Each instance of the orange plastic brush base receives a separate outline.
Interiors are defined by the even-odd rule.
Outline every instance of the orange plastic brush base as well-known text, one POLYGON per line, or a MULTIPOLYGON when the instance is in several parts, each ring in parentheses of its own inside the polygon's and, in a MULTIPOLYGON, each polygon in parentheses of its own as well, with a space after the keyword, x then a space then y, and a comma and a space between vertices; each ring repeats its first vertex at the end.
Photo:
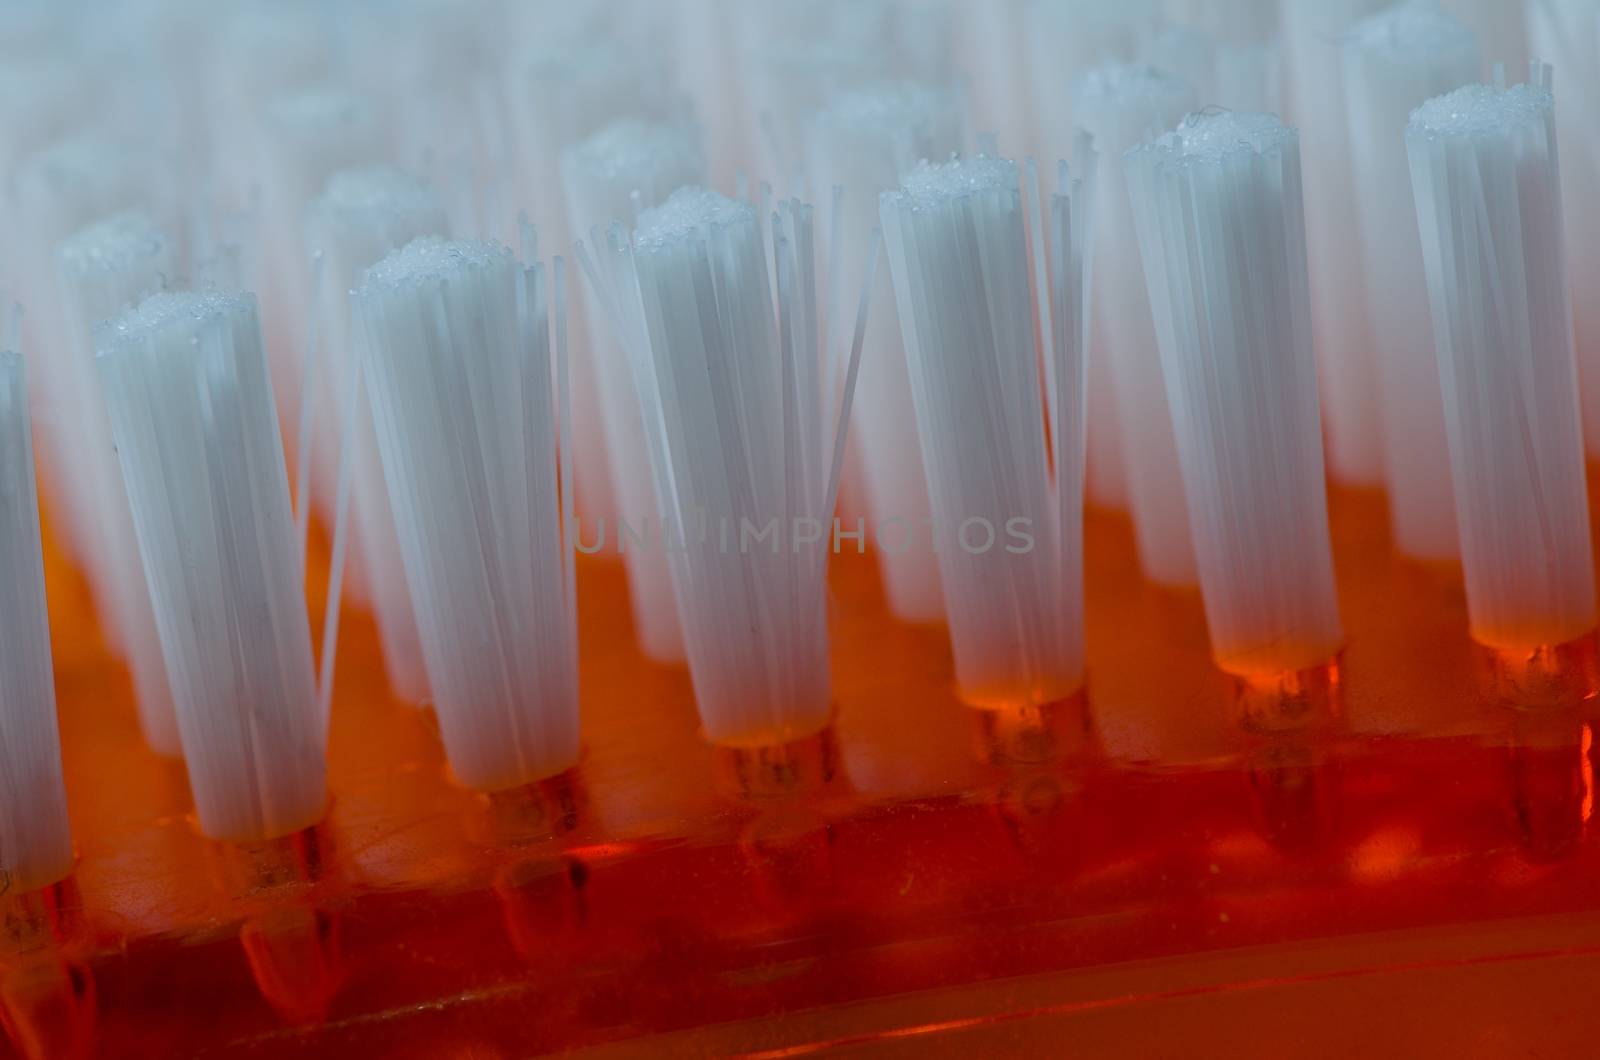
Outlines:
POLYGON ((1330 725, 1243 726, 1239 685, 1210 664, 1198 596, 1163 592, 1141 582, 1125 521, 1091 514, 1088 532, 1091 685, 1086 696, 1042 710, 980 716, 954 699, 943 631, 901 627, 886 617, 871 558, 845 553, 833 567, 836 728, 815 746, 791 748, 779 762, 728 759, 700 739, 687 675, 647 664, 633 647, 620 566, 581 562, 585 753, 578 770, 539 787, 486 799, 451 783, 428 713, 388 701, 370 619, 347 617, 330 747, 331 811, 322 827, 291 839, 241 850, 207 843, 192 823, 182 769, 141 747, 125 673, 101 648, 81 581, 52 558, 49 574, 68 783, 80 861, 70 881, 41 895, 8 895, 0 985, 9 1044, 19 1055, 511 1057, 569 1048, 605 1053, 798 1055, 835 1048, 960 1056, 1072 1050, 1082 1055, 1350 1056, 1380 1043, 1392 1055, 1588 1055, 1600 1024, 1588 985, 1600 970, 1600 852, 1593 841, 1593 700, 1517 706, 1468 641, 1459 583, 1391 556, 1380 499, 1336 491, 1332 517, 1348 644, 1338 663, 1330 725))

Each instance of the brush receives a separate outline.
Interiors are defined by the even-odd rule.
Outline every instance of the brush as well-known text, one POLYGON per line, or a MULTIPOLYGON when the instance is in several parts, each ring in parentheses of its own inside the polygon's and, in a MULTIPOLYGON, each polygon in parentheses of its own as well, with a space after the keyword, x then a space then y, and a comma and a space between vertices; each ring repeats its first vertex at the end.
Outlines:
POLYGON ((96 358, 172 690, 188 775, 201 830, 217 840, 261 840, 296 832, 321 819, 325 808, 325 725, 319 707, 308 621, 301 589, 286 469, 254 297, 239 294, 160 292, 97 330, 96 358))
POLYGON ((1476 80, 1479 64, 1478 40, 1464 24, 1425 3, 1402 3, 1359 21, 1341 37, 1345 107, 1358 202, 1383 435, 1385 475, 1393 535, 1399 552, 1418 559, 1449 562, 1458 556, 1450 467, 1429 318, 1416 310, 1426 290, 1401 131, 1412 108, 1427 99, 1476 80))
POLYGON ((0 580, 7 588, 0 601, 0 698, 0 777, 4 777, 5 797, 0 804, 0 892, 26 891, 57 882, 72 871, 74 856, 62 771, 48 620, 25 367, 20 354, 0 351, 0 580))
MULTIPOLYGON (((20 1056, 647 1053, 955 1052, 1270 1053, 1292 1039, 1338 1055, 1395 1052, 1394 1024, 1439 1051, 1508 1039, 1539 1055, 1586 1055, 1598 1029, 1572 988, 1595 959, 1594 722, 1600 643, 1576 599, 1593 574, 1569 360, 1553 337, 1589 282, 1575 265, 1590 99, 1586 16, 1569 24, 1555 100, 1542 68, 1521 98, 1541 113, 1481 158, 1441 143, 1426 245, 1403 131, 1413 106, 1481 76, 1454 46, 1469 24, 1490 59, 1517 44, 1480 27, 1575 5, 1516 0, 1379 10, 1388 0, 379 0, 158 4, 57 0, 0 16, 0 305, 24 304, 0 346, 28 353, 42 501, 37 513, 70 837, 53 823, 61 793, 15 789, 13 705, 44 725, 51 667, 30 649, 27 688, 0 672, 0 828, 47 826, 76 860, 0 879, 0 1025, 20 1056), (1468 500, 1422 501, 1392 455, 1422 457, 1416 381, 1432 382, 1432 489, 1456 480, 1450 417, 1463 420, 1470 478, 1494 489, 1472 515, 1502 542, 1488 599, 1511 573, 1542 592, 1526 636, 1495 626, 1468 547, 1465 583, 1410 535, 1411 513, 1445 520, 1468 500), (173 758, 154 753, 153 680, 171 673, 173 758), (1425 251, 1460 275, 1434 316, 1425 251), (1354 974, 1386 985, 1350 1020, 1354 974)), ((0 666, 42 637, 33 553, 23 578, 0 571, 0 666)), ((0 832, 0 869, 21 848, 0 832)))
POLYGON ((1298 133, 1271 115, 1221 112, 1188 116, 1176 129, 1128 152, 1123 159, 1151 301, 1194 539, 1212 653, 1223 670, 1243 676, 1307 671, 1329 663, 1343 642, 1332 569, 1315 372, 1311 343, 1298 133))
POLYGON ((1032 141, 1034 99, 1028 82, 1030 65, 1017 59, 1027 54, 1028 12, 1034 0, 999 0, 989 5, 955 4, 953 13, 954 47, 953 63, 970 88, 974 128, 995 137, 996 147, 1016 155, 1027 150, 1032 141))
POLYGON ((1574 354, 1566 285, 1556 131, 1550 67, 1534 64, 1529 83, 1509 88, 1473 84, 1429 100, 1413 111, 1404 133, 1416 204, 1456 496, 1469 621, 1473 637, 1492 648, 1524 653, 1576 640, 1596 626, 1594 576, 1574 354))
POLYGON ((557 440, 566 437, 570 408, 561 260, 555 262, 556 377, 553 381, 543 265, 520 266, 508 250, 490 242, 415 239, 368 269, 353 296, 364 339, 372 414, 442 739, 454 774, 464 785, 486 792, 514 788, 555 775, 573 765, 578 756, 578 699, 572 550, 563 528, 572 526, 571 450, 557 440))

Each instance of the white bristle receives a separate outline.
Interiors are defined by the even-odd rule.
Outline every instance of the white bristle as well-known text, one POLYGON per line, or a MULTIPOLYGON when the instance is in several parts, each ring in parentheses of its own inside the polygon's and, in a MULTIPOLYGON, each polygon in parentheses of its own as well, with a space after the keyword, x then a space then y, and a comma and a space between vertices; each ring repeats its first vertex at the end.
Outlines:
POLYGON ((429 690, 412 602, 408 592, 394 519, 366 396, 359 392, 347 406, 360 349, 348 294, 359 282, 364 271, 391 252, 420 237, 447 235, 448 224, 442 199, 430 186, 392 167, 374 167, 336 172, 307 214, 306 246, 322 256, 322 289, 316 293, 319 337, 319 370, 306 385, 316 387, 315 481, 320 506, 333 524, 337 470, 341 456, 342 410, 352 406, 357 420, 351 428, 352 529, 356 545, 351 590, 355 599, 370 601, 376 616, 390 688, 405 702, 425 702, 429 690))
POLYGON ((72 63, 55 56, 35 56, 0 64, 0 121, 8 133, 0 147, 0 163, 9 174, 18 161, 62 136, 82 115, 88 93, 81 71, 72 63))
MULTIPOLYGON (((747 123, 764 151, 759 171, 784 190, 800 188, 794 182, 805 174, 803 152, 809 121, 836 93, 895 79, 943 80, 950 76, 950 57, 939 31, 948 27, 950 8, 941 0, 925 0, 913 5, 894 0, 778 0, 774 2, 737 5, 745 44, 738 52, 744 82, 750 95, 747 123)), ((824 196, 827 188, 805 188, 811 195, 824 196)))
MULTIPOLYGON (((1111 420, 1119 433, 1118 446, 1142 569, 1153 582, 1174 586, 1195 585, 1197 575, 1189 521, 1154 327, 1125 181, 1108 180, 1098 213, 1095 234, 1094 316, 1089 353, 1092 372, 1097 366, 1111 375, 1114 407, 1095 409, 1092 415, 1111 420)), ((1095 67, 1081 75, 1073 87, 1076 122, 1092 134, 1107 158, 1115 159, 1143 139, 1170 128, 1197 103, 1189 83, 1148 66, 1112 64, 1095 67)))
POLYGON ((306 209, 335 172, 381 163, 387 152, 376 109, 371 100, 341 88, 299 88, 265 101, 253 152, 241 153, 232 168, 233 195, 242 202, 260 199, 260 257, 256 281, 263 312, 263 329, 284 423, 294 423, 302 387, 307 383, 300 376, 311 301, 309 253, 303 237, 306 209))
POLYGON ((181 750, 175 710, 129 506, 112 442, 110 422, 94 361, 94 327, 164 288, 173 276, 174 254, 170 241, 149 217, 138 213, 121 213, 91 225, 60 243, 56 260, 70 347, 61 351, 60 371, 71 376, 75 396, 73 477, 93 491, 96 533, 89 567, 101 605, 102 623, 129 663, 143 734, 150 745, 162 754, 177 755, 181 750))
MULTIPOLYGON (((603 438, 618 521, 601 528, 587 521, 583 538, 591 548, 600 533, 609 535, 604 549, 623 551, 639 643, 648 657, 667 664, 684 661, 685 649, 666 555, 661 548, 627 547, 625 531, 637 532, 660 524, 662 507, 657 500, 637 391, 625 353, 614 335, 600 325, 602 310, 591 294, 585 301, 604 434, 603 438)), ((579 232, 634 217, 638 210, 655 207, 679 186, 704 183, 705 166, 690 128, 625 118, 606 127, 564 153, 563 172, 573 229, 579 232)))
MULTIPOLYGON (((1600 100, 1600 6, 1586 0, 1533 0, 1528 5, 1529 38, 1536 55, 1552 64, 1561 90, 1555 118, 1562 149, 1560 159, 1567 271, 1574 290, 1586 293, 1571 299, 1586 451, 1590 458, 1600 458, 1600 299, 1587 294, 1600 285, 1600 199, 1592 191, 1600 185, 1600 124, 1595 120, 1595 101, 1600 100)), ((1500 57, 1493 45, 1486 43, 1491 60, 1500 57)), ((1508 70, 1524 68, 1508 63, 1508 70)))
POLYGON ((1177 27, 1170 26, 1155 34, 1145 43, 1143 57, 1157 67, 1182 75, 1195 87, 1201 106, 1218 106, 1233 110, 1276 113, 1283 111, 1283 52, 1280 29, 1281 0, 1167 0, 1166 15, 1177 27))
POLYGON ((1299 670, 1331 660, 1342 640, 1331 557, 1316 379, 1311 343, 1297 132, 1270 115, 1223 112, 1190 116, 1175 130, 1124 157, 1142 257, 1146 270, 1188 502, 1213 654, 1221 667, 1234 672, 1299 670))
POLYGON ((1349 216, 1354 190, 1342 88, 1342 71, 1338 37, 1358 19, 1384 7, 1387 0, 1283 0, 1285 63, 1290 79, 1290 104, 1296 123, 1306 133, 1302 142, 1307 246, 1312 300, 1312 325, 1326 426, 1329 470, 1334 479, 1351 486, 1380 486, 1384 480, 1383 445, 1377 378, 1361 263, 1360 231, 1349 216))
POLYGON ((1028 62, 1017 62, 1018 57, 1026 55, 1028 13, 1034 0, 996 0, 981 4, 957 4, 956 9, 957 62, 963 69, 972 92, 972 110, 975 132, 994 135, 998 146, 1008 153, 1021 154, 1030 146, 1033 127, 1033 101, 1029 89, 1028 62))
POLYGON ((1141 43, 1139 54, 1141 60, 1163 71, 1180 77, 1194 88, 1197 104, 1252 111, 1277 111, 1281 106, 1280 72, 1281 57, 1275 40, 1225 43, 1191 25, 1168 25, 1141 43))
MULTIPOLYGON (((900 327, 886 269, 878 275, 857 384, 857 413, 852 439, 865 516, 875 544, 890 611, 905 621, 935 622, 944 615, 936 557, 926 531, 931 514, 900 327)), ((829 285, 832 292, 856 292, 863 281, 877 221, 879 194, 898 186, 903 175, 919 160, 945 160, 964 146, 963 100, 956 90, 902 82, 842 92, 811 122, 807 153, 813 189, 839 189, 840 217, 830 220, 830 229, 839 232, 840 246, 833 247, 831 234, 824 242, 824 256, 838 265, 829 285)), ((830 335, 839 336, 847 319, 840 297, 830 295, 830 335)), ((835 339, 827 353, 841 355, 844 345, 835 339)))
MULTIPOLYGON (((959 692, 970 703, 991 707, 1039 704, 1070 696, 1083 684, 1084 654, 1079 548, 1081 498, 1058 497, 1052 482, 1042 409, 1050 397, 1052 406, 1082 409, 1081 358, 1063 379, 1053 370, 1055 394, 1041 394, 1023 205, 1015 162, 980 156, 936 165, 923 164, 905 177, 901 189, 883 194, 880 207, 912 387, 959 692)), ((1060 466, 1070 472, 1081 465, 1082 431, 1059 421, 1060 466)), ((1081 484, 1069 472, 1061 480, 1068 489, 1081 484)))
MULTIPOLYGON (((558 248, 568 247, 578 233, 568 226, 570 207, 563 193, 562 152, 618 119, 632 117, 666 121, 676 111, 674 96, 664 87, 656 65, 630 53, 614 35, 547 41, 530 55, 519 54, 510 85, 511 118, 518 148, 521 198, 517 204, 539 221, 539 234, 546 243, 558 248)), ((572 386, 576 505, 585 526, 617 526, 619 508, 609 480, 598 380, 590 353, 603 326, 577 311, 571 319, 573 348, 580 353, 574 358, 572 386)))
POLYGON ((206 96, 213 131, 223 146, 235 142, 239 117, 256 114, 262 100, 271 99, 295 87, 323 83, 335 69, 335 41, 326 6, 313 0, 249 0, 228 5, 223 23, 216 28, 208 63, 190 75, 194 80, 184 87, 206 96))
POLYGON ((1596 611, 1588 504, 1564 268, 1554 105, 1546 67, 1535 70, 1535 83, 1506 89, 1475 84, 1426 102, 1413 113, 1405 135, 1420 226, 1453 467, 1470 626, 1475 638, 1494 647, 1526 649, 1570 641, 1595 627, 1596 611))
MULTIPOLYGON (((1161 25, 1161 4, 1155 0, 1131 0, 1125 3, 1106 3, 1101 0, 1026 0, 1024 47, 1034 122, 1027 147, 1048 159, 1065 157, 1072 146, 1074 119, 1073 80, 1093 65, 1133 62, 1145 40, 1161 25)), ((1091 503, 1110 509, 1127 509, 1129 498, 1122 439, 1114 412, 1116 401, 1111 367, 1091 348, 1088 372, 1089 399, 1087 493, 1091 503)))
POLYGON ((803 187, 802 153, 807 122, 838 91, 863 87, 884 76, 881 53, 866 43, 843 38, 801 39, 785 36, 752 44, 745 81, 750 86, 753 123, 750 134, 761 147, 758 172, 769 175, 781 190, 816 192, 803 187))
POLYGON ((1078 76, 1093 66, 1134 61, 1146 40, 1155 34, 1162 23, 1161 0, 1123 0, 1114 4, 1098 0, 1028 0, 1026 35, 1026 57, 1035 113, 1034 146, 1049 158, 1066 157, 1073 144, 1074 83, 1078 76))
POLYGON ((781 319, 775 319, 762 225, 753 206, 694 186, 677 190, 664 203, 641 214, 631 241, 617 227, 606 241, 602 289, 621 329, 640 393, 652 466, 666 520, 651 546, 668 550, 690 668, 705 734, 716 744, 757 745, 798 739, 823 729, 832 717, 824 581, 831 532, 818 353, 809 207, 787 200, 775 221, 781 319))
POLYGON ((628 117, 664 119, 673 115, 673 100, 662 88, 658 69, 641 62, 613 39, 582 36, 576 39, 549 41, 529 55, 522 56, 508 86, 514 127, 521 157, 520 170, 524 196, 517 204, 535 216, 555 222, 543 236, 560 247, 568 241, 561 181, 561 157, 563 150, 584 140, 612 122, 628 117))
POLYGON ((17 286, 14 290, 28 310, 23 323, 33 371, 34 398, 41 465, 45 470, 44 490, 70 558, 86 568, 91 567, 97 536, 99 505, 96 482, 74 455, 82 439, 73 412, 81 400, 77 362, 57 352, 69 348, 71 324, 51 261, 60 242, 85 226, 124 209, 154 209, 152 182, 147 166, 148 157, 137 148, 115 138, 90 132, 59 140, 24 160, 16 171, 14 243, 10 249, 17 286), (30 259, 44 262, 43 268, 23 268, 30 259))
POLYGON ((454 775, 468 787, 489 791, 524 785, 569 769, 578 758, 578 678, 569 550, 562 544, 563 499, 557 485, 557 431, 542 266, 525 270, 498 244, 425 238, 411 242, 369 269, 354 297, 368 352, 368 392, 441 732, 454 775))
POLYGON ((1166 13, 1175 21, 1196 25, 1215 41, 1210 92, 1200 91, 1202 106, 1216 105, 1235 110, 1281 114, 1283 109, 1285 56, 1282 41, 1283 3, 1276 0, 1169 0, 1166 13))
POLYGON ((1275 38, 1265 42, 1219 45, 1214 63, 1214 96, 1219 105, 1233 109, 1277 113, 1284 109, 1284 60, 1281 47, 1275 38))
POLYGON ((14 352, 0 352, 0 584, 5 588, 0 594, 0 775, 5 788, 0 803, 0 893, 20 893, 56 882, 72 871, 73 853, 62 771, 34 465, 23 359, 14 352))
POLYGON ((291 202, 303 202, 315 195, 333 172, 363 164, 383 151, 383 134, 374 103, 361 95, 333 87, 297 88, 267 101, 264 106, 265 162, 271 169, 273 191, 291 202))
POLYGON ((260 839, 296 831, 320 819, 325 805, 325 733, 318 707, 308 621, 302 589, 283 453, 254 300, 250 295, 159 293, 97 330, 97 360, 172 688, 188 774, 202 830, 216 839, 260 839))
MULTIPOLYGON (((1205 99, 1208 106, 1215 98, 1214 84, 1217 42, 1208 34, 1193 25, 1166 25, 1140 43, 1138 58, 1140 64, 1145 64, 1190 86, 1197 100, 1205 99)), ((1103 64, 1113 69, 1126 64, 1103 64)), ((1076 112, 1081 113, 1081 105, 1076 112)))
MULTIPOLYGON (((1546 0, 1441 0, 1442 8, 1471 28, 1483 47, 1486 64, 1503 65, 1506 69, 1522 70, 1527 68, 1529 59, 1528 37, 1529 25, 1533 10, 1549 6, 1546 0)), ((1578 0, 1577 6, 1595 10, 1586 0, 1578 0)))
POLYGON ((1423 0, 1409 0, 1356 23, 1342 38, 1345 102, 1363 245, 1367 298, 1374 344, 1391 525, 1396 546, 1403 554, 1426 560, 1452 560, 1459 554, 1444 416, 1428 315, 1418 311, 1427 298, 1402 134, 1411 109, 1423 101, 1478 79, 1478 40, 1466 26, 1423 0))

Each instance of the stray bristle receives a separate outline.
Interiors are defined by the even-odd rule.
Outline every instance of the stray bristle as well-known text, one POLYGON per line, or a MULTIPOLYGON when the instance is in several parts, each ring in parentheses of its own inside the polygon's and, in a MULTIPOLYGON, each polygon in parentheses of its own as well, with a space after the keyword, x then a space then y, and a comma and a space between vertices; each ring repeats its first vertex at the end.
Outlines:
MULTIPOLYGON (((1197 578, 1190 525, 1144 276, 1141 266, 1125 180, 1109 180, 1096 217, 1094 311, 1089 348, 1091 391, 1098 372, 1107 376, 1114 404, 1090 421, 1118 434, 1110 450, 1120 454, 1122 474, 1143 570, 1155 582, 1173 586, 1195 585, 1197 578)), ((1197 102, 1190 84, 1148 66, 1112 64, 1092 68, 1079 77, 1073 89, 1077 122, 1094 136, 1097 147, 1113 160, 1142 140, 1172 127, 1197 102)), ((1109 448, 1102 438, 1099 451, 1109 448)))
POLYGON ((55 882, 72 871, 73 853, 62 771, 35 476, 24 365, 18 353, 0 351, 0 584, 5 588, 0 594, 0 772, 6 795, 0 802, 0 892, 25 891, 55 882))
POLYGON ((1425 3, 1409 1, 1358 22, 1343 37, 1343 75, 1352 164, 1357 194, 1382 425, 1385 473, 1395 545, 1404 554, 1424 560, 1452 560, 1459 554, 1444 417, 1428 314, 1418 311, 1427 299, 1402 133, 1412 107, 1478 78, 1478 40, 1463 23, 1425 3))
POLYGON ((1292 111, 1305 134, 1302 142, 1307 248, 1311 289, 1312 325, 1327 432, 1328 466, 1331 477, 1346 485, 1376 487, 1384 483, 1383 444, 1377 377, 1361 264, 1360 226, 1351 223, 1350 204, 1355 193, 1344 104, 1339 36, 1360 18, 1385 7, 1389 0, 1283 0, 1284 32, 1292 111))
POLYGON ((283 573, 300 570, 282 448, 253 297, 245 295, 157 293, 97 330, 97 361, 170 678, 188 774, 202 830, 214 838, 249 840, 287 834, 320 819, 325 805, 325 734, 318 708, 308 618, 299 580, 283 573))
POLYGON ((167 286, 175 268, 172 243, 147 215, 124 212, 93 224, 65 239, 57 248, 57 266, 68 346, 55 370, 70 381, 77 411, 72 424, 81 458, 69 465, 68 484, 93 492, 83 506, 94 513, 94 539, 90 565, 106 630, 130 665, 143 735, 152 748, 168 756, 181 753, 176 714, 126 494, 112 443, 110 422, 94 361, 93 329, 97 323, 117 315, 167 286))
MULTIPOLYGON (((1084 122, 1077 115, 1076 93, 1080 77, 1093 67, 1134 63, 1143 43, 1155 33, 1162 20, 1159 0, 1136 0, 1110 4, 1094 0, 1024 0, 1024 40, 1018 43, 1026 55, 1032 125, 1027 144, 1012 144, 1006 149, 1020 156, 1030 146, 1048 160, 1066 157, 1072 146, 1075 128, 1084 122)), ((1089 416, 1087 492, 1091 504, 1120 511, 1129 508, 1129 491, 1121 436, 1114 413, 1089 416)), ((1111 368, 1092 336, 1088 370, 1089 406, 1097 410, 1114 410, 1117 402, 1111 368)))
POLYGON ((774 220, 779 315, 775 316, 762 227, 751 205, 699 187, 680 189, 659 206, 642 212, 631 240, 617 227, 606 240, 601 292, 620 330, 643 406, 649 454, 665 522, 648 546, 668 551, 690 668, 705 734, 715 743, 735 746, 781 743, 811 735, 829 724, 831 705, 824 581, 827 549, 833 539, 819 377, 810 207, 786 200, 774 220))
MULTIPOLYGON (((1023 202, 1016 163, 988 156, 920 166, 906 176, 900 189, 883 194, 880 209, 911 381, 959 692, 973 704, 991 707, 1030 706, 1069 697, 1085 679, 1080 574, 1070 563, 1081 528, 1076 518, 1064 525, 1056 508, 1042 408, 1082 387, 1078 378, 1055 379, 1056 394, 1041 393, 1023 202)), ((1068 430, 1062 467, 1079 465, 1081 434, 1068 430)))
POLYGON ((1125 166, 1154 315, 1188 502, 1213 654, 1221 667, 1235 672, 1294 671, 1329 662, 1342 641, 1331 559, 1316 378, 1311 346, 1297 133, 1271 115, 1222 112, 1188 117, 1176 130, 1125 155, 1125 166))
MULTIPOLYGON (((650 658, 667 663, 683 662, 685 649, 666 556, 662 548, 628 547, 628 537, 662 521, 651 474, 637 390, 625 355, 614 334, 600 324, 603 312, 591 292, 584 302, 596 378, 611 492, 616 502, 616 521, 608 527, 591 523, 587 537, 596 549, 605 549, 609 531, 612 549, 620 549, 627 567, 632 604, 640 645, 650 658)), ((633 218, 640 211, 657 206, 677 187, 702 184, 707 177, 692 128, 628 119, 612 123, 564 153, 563 173, 573 229, 578 232, 633 218)))
POLYGON ((578 753, 577 645, 557 471, 556 397, 552 387, 547 305, 540 265, 522 270, 509 251, 495 243, 424 238, 413 241, 370 267, 354 297, 364 331, 373 419, 443 740, 452 769, 461 782, 478 790, 497 791, 549 777, 575 764, 578 753))
POLYGON ((306 386, 314 388, 315 455, 313 483, 300 483, 302 493, 312 484, 321 509, 333 524, 337 473, 341 457, 350 461, 351 521, 355 547, 350 589, 354 600, 371 603, 376 616, 390 686, 401 700, 419 704, 427 699, 428 688, 412 602, 407 591, 400 548, 366 394, 355 386, 355 369, 360 350, 348 295, 368 267, 416 238, 449 234, 443 200, 428 184, 392 167, 375 167, 337 172, 308 210, 306 248, 322 257, 322 283, 314 310, 319 328, 317 363, 307 375, 306 386), (356 420, 348 427, 351 452, 341 454, 347 407, 356 420))
MULTIPOLYGON (((366 97, 334 87, 294 88, 253 106, 260 112, 258 137, 249 141, 252 150, 241 149, 221 176, 233 184, 232 196, 239 201, 258 201, 260 242, 249 283, 260 299, 264 340, 284 423, 297 423, 296 399, 309 382, 301 377, 304 367, 305 321, 310 319, 313 296, 310 254, 304 239, 307 208, 336 172, 380 164, 388 153, 376 108, 366 97)), ((291 435, 291 455, 297 454, 298 435, 291 435)))
MULTIPOLYGON (((841 294, 858 290, 866 273, 881 193, 897 187, 902 176, 921 160, 945 160, 965 146, 963 100, 958 92, 918 83, 893 82, 840 92, 811 122, 806 156, 812 188, 831 190, 836 212, 824 229, 823 254, 831 264, 827 316, 830 361, 846 352, 839 338, 847 319, 841 294)), ((902 339, 888 272, 879 273, 871 300, 875 307, 864 338, 852 449, 861 495, 859 502, 874 541, 890 610, 903 621, 934 622, 944 615, 935 551, 923 538, 931 514, 902 339)))
POLYGON ((1543 81, 1507 89, 1475 84, 1426 102, 1413 113, 1405 135, 1420 226, 1456 495, 1469 618, 1474 637, 1494 647, 1525 649, 1563 643, 1590 631, 1596 623, 1596 603, 1581 431, 1564 271, 1554 108, 1546 68, 1534 71, 1543 81))

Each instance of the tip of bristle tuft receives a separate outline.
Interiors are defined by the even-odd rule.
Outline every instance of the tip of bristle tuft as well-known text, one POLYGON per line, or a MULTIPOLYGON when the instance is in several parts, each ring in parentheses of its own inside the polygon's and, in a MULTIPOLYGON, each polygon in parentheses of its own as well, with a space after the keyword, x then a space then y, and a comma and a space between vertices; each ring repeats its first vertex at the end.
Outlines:
POLYGON ((1075 106, 1084 107, 1142 101, 1157 103, 1189 96, 1194 90, 1185 79, 1150 65, 1141 63, 1107 63, 1083 71, 1073 80, 1072 95, 1075 106))
POLYGON ((345 215, 373 214, 383 216, 410 215, 444 208, 440 196, 429 184, 395 167, 381 165, 341 171, 332 176, 316 204, 318 208, 345 215))
POLYGON ((163 259, 171 253, 170 242, 153 220, 143 213, 130 211, 114 215, 89 225, 64 240, 58 250, 59 260, 64 267, 79 273, 118 272, 130 269, 142 263, 163 259))
POLYGON ((493 241, 451 240, 438 237, 423 237, 415 239, 367 270, 363 278, 363 287, 396 290, 438 283, 465 270, 479 270, 514 260, 509 249, 493 241))
POLYGON ((1435 53, 1463 49, 1476 53, 1477 37, 1465 23, 1432 4, 1417 2, 1406 2, 1384 9, 1353 24, 1341 38, 1344 43, 1375 54, 1403 58, 1422 53, 1435 53))
POLYGON ((661 205, 644 210, 639 215, 635 239, 636 246, 642 249, 666 247, 692 236, 704 227, 721 227, 755 221, 755 208, 748 202, 728 197, 704 187, 690 186, 675 190, 661 205))
POLYGON ((362 97, 340 89, 323 87, 292 91, 274 98, 265 106, 269 121, 285 128, 328 131, 357 127, 370 123, 372 117, 370 105, 362 97))
POLYGON ((109 182, 123 169, 127 167, 130 150, 127 144, 96 133, 77 133, 44 146, 24 161, 22 179, 30 178, 56 185, 109 182))
POLYGON ((816 115, 818 125, 856 132, 890 136, 902 134, 906 129, 922 129, 936 124, 955 108, 953 90, 910 81, 894 81, 841 90, 833 96, 829 104, 816 115))
POLYGON ((1298 138, 1297 131, 1272 114, 1226 111, 1191 113, 1175 128, 1149 145, 1133 148, 1134 151, 1156 151, 1170 161, 1196 165, 1219 165, 1229 158, 1244 155, 1262 155, 1292 145, 1298 138))
POLYGON ((1545 122, 1553 107, 1553 97, 1547 89, 1525 84, 1507 88, 1478 84, 1467 86, 1427 101, 1412 112, 1408 130, 1430 136, 1483 138, 1501 136, 1518 128, 1545 122))
POLYGON ((253 310, 254 295, 240 293, 178 291, 160 292, 150 296, 118 317, 101 325, 96 332, 97 357, 113 357, 124 351, 177 328, 197 329, 210 321, 253 310))
POLYGON ((1015 161, 982 155, 939 163, 922 162, 905 177, 901 189, 884 193, 884 198, 898 206, 915 210, 936 209, 958 199, 974 194, 999 190, 1015 190, 1018 186, 1018 171, 1015 161))
POLYGON ((651 183, 656 173, 698 169, 701 165, 700 154, 691 135, 680 126, 628 117, 611 122, 568 151, 570 163, 583 177, 637 186, 651 183))

